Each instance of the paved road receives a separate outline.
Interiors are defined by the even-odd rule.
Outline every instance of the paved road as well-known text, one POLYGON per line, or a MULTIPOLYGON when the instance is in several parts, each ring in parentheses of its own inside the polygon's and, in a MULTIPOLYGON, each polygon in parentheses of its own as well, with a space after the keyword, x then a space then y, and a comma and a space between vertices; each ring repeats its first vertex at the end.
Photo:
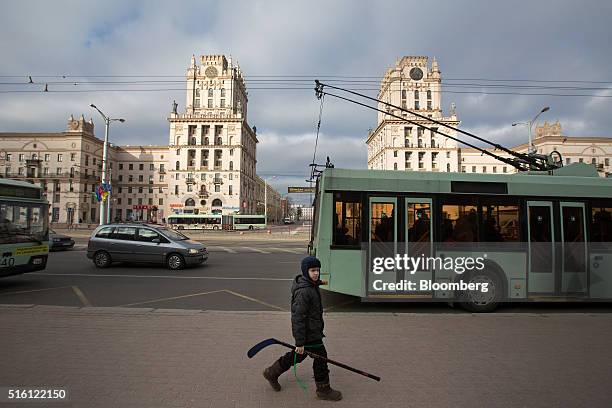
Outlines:
MULTIPOLYGON (((211 254, 208 264, 176 272, 172 272, 162 266, 144 266, 119 264, 107 269, 98 269, 86 258, 84 249, 77 244, 77 250, 51 253, 47 271, 0 279, 0 304, 25 304, 87 307, 91 306, 110 307, 115 306, 236 311, 283 311, 288 309, 291 280, 299 271, 299 262, 305 254, 306 242, 295 240, 272 240, 244 239, 237 241, 224 239, 206 239, 211 254)), ((361 303, 358 298, 322 291, 323 303, 326 311, 367 312, 380 312, 463 313, 461 309, 453 309, 444 304, 361 303)), ((500 309, 501 313, 513 312, 538 313, 567 312, 612 312, 612 303, 598 304, 514 304, 500 309)))

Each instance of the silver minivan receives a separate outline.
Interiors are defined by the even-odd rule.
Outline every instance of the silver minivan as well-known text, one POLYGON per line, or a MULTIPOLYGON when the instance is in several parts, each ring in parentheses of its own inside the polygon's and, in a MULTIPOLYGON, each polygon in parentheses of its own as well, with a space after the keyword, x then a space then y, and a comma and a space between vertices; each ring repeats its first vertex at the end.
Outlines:
POLYGON ((87 255, 99 269, 108 267, 114 262, 157 263, 165 264, 169 269, 176 270, 181 269, 188 265, 197 265, 207 261, 209 253, 202 243, 191 240, 186 236, 180 233, 161 226, 148 224, 109 224, 97 227, 88 242, 87 255))

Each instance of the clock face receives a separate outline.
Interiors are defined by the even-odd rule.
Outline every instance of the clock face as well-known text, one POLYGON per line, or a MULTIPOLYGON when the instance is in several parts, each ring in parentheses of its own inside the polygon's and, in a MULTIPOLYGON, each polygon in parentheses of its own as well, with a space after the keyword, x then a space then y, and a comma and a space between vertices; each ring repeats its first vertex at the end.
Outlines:
POLYGON ((216 67, 210 66, 208 67, 207 67, 205 71, 205 75, 209 78, 215 78, 218 74, 216 67))
POLYGON ((416 67, 415 67, 411 69, 409 74, 411 79, 416 80, 421 80, 423 77, 423 72, 420 68, 416 67))

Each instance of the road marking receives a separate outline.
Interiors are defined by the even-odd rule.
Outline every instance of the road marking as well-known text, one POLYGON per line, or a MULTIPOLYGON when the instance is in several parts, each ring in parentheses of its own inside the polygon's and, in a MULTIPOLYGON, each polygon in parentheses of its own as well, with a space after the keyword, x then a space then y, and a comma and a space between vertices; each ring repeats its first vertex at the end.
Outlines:
POLYGON ((124 275, 102 274, 85 274, 39 273, 28 273, 28 275, 51 276, 68 276, 91 277, 106 277, 129 278, 139 278, 184 279, 200 279, 223 280, 245 280, 268 281, 292 281, 294 278, 268 278, 246 277, 226 277, 204 276, 187 276, 165 275, 124 275))
POLYGON ((280 248, 274 247, 267 248, 269 249, 283 252, 285 252, 295 254, 302 254, 306 252, 304 250, 280 248))
POLYGON ((124 307, 139 306, 147 304, 163 302, 194 297, 198 296, 202 296, 211 294, 224 292, 246 300, 250 301, 275 309, 282 311, 288 311, 283 308, 260 300, 226 289, 218 290, 184 295, 164 298, 160 298, 152 300, 141 302, 126 304, 118 306, 116 307, 124 307))
POLYGON ((74 292, 81 302, 85 307, 91 307, 92 305, 82 291, 76 286, 72 286, 72 288, 74 292))
POLYGON ((250 247, 240 247, 242 248, 253 251, 253 252, 257 252, 265 254, 270 254, 270 252, 262 250, 258 248, 250 247))
POLYGON ((167 301, 181 299, 198 296, 205 295, 222 292, 224 290, 216 290, 214 291, 202 292, 198 293, 178 296, 173 297, 161 298, 156 299, 142 302, 131 303, 118 306, 116 307, 127 307, 147 304, 167 301))
POLYGON ((221 246, 216 246, 212 248, 217 248, 225 251, 229 253, 236 253, 238 252, 230 248, 221 246))
POLYGON ((259 300, 230 290, 223 290, 223 291, 231 294, 244 299, 252 301, 256 303, 276 309, 282 311, 287 311, 287 309, 259 300))
POLYGON ((69 288, 72 286, 65 286, 61 287, 57 287, 40 289, 31 290, 21 291, 12 292, 0 293, 0 297, 2 295, 7 295, 18 294, 35 292, 52 290, 59 289, 69 288))

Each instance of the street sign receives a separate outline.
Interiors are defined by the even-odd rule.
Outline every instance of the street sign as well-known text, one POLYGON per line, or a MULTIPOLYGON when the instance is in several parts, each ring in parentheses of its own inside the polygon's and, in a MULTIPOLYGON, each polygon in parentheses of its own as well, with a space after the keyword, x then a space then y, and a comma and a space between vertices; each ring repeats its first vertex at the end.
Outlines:
POLYGON ((288 187, 288 193, 314 193, 315 191, 315 187, 288 187))

